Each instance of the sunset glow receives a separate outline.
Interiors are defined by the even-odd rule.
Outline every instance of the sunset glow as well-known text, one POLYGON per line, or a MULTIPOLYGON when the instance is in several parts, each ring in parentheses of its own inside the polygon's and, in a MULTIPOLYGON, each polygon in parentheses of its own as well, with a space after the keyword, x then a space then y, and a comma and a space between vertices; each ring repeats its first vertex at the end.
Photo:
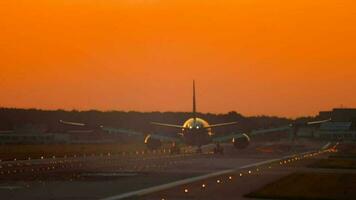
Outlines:
POLYGON ((192 79, 196 79, 197 89, 197 108, 199 112, 209 112, 220 113, 235 110, 245 115, 276 115, 294 117, 304 115, 315 115, 319 111, 341 106, 356 107, 356 56, 356 2, 351 0, 303 0, 293 1, 271 0, 188 0, 34 0, 13 0, 0 2, 0 70, 0 107, 7 107, 58 109, 81 109, 156 111, 191 111, 192 79))

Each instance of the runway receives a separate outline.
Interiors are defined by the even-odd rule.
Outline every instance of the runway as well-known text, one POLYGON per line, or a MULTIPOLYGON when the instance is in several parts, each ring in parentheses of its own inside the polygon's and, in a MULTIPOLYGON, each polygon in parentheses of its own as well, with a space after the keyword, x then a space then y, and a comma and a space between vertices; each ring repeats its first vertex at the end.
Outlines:
MULTIPOLYGON (((0 184, 0 196, 6 199, 102 199, 114 197, 132 192, 189 179, 193 177, 203 177, 213 173, 230 172, 229 170, 233 170, 247 168, 261 163, 274 161, 286 155, 291 152, 281 153, 264 153, 256 152, 253 146, 243 151, 239 151, 228 145, 225 155, 213 155, 208 153, 202 154, 196 154, 189 152, 179 155, 172 155, 162 152, 150 153, 136 152, 130 155, 105 155, 69 158, 57 158, 26 161, 17 161, 5 162, 1 164, 3 173, 0 184)), ((306 151, 311 149, 302 149, 306 151)))
POLYGON ((238 184, 243 184, 242 180, 246 177, 261 176, 266 173, 275 172, 282 174, 285 169, 298 162, 299 164, 317 156, 321 156, 329 152, 329 150, 322 151, 315 151, 289 155, 278 159, 272 159, 246 165, 233 169, 220 171, 212 173, 173 182, 153 187, 108 197, 101 200, 139 199, 190 199, 193 197, 194 199, 220 199, 228 197, 232 199, 237 199, 235 195, 231 196, 226 196, 226 193, 219 192, 219 195, 214 194, 214 189, 225 189, 230 186, 230 190, 235 190, 235 187, 240 187, 244 185, 232 187, 231 184, 236 182, 236 178, 240 183, 238 184), (216 197, 214 198, 206 194, 210 191, 216 197), (223 184, 226 188, 221 188, 223 184), (202 196, 203 193, 204 198, 202 196))

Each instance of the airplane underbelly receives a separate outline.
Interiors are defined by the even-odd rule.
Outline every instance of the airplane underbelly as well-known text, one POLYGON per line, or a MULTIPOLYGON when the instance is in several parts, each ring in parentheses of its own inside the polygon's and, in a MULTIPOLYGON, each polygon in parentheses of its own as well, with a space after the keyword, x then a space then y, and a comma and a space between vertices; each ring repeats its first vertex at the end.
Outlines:
POLYGON ((194 131, 187 131, 183 133, 185 142, 189 145, 198 146, 206 145, 207 144, 211 143, 211 138, 208 133, 209 132, 201 131, 200 132, 194 131))

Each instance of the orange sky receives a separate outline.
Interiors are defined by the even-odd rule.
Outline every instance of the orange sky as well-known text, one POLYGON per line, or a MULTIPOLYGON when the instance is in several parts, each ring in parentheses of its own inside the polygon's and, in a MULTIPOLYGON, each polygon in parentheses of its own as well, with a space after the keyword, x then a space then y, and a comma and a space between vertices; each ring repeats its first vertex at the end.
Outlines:
POLYGON ((248 115, 266 114, 292 117, 315 114, 319 111, 342 105, 349 107, 356 107, 356 5, 353 0, 298 0, 293 1, 276 0, 117 0, 13 0, 0 2, 0 106, 9 107, 31 107, 51 109, 82 109, 160 111, 191 111, 191 83, 193 78, 197 80, 198 110, 202 112, 226 112, 232 110, 248 115))

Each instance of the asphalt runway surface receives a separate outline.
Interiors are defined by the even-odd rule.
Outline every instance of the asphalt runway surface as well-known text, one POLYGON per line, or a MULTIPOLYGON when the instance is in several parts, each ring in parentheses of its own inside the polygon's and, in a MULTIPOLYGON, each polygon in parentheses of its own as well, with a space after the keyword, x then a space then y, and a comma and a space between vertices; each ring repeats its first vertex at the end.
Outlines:
MULTIPOLYGON (((17 161, 13 161, 1 162, 0 199, 102 199, 173 182, 200 176, 211 173, 237 168, 267 160, 274 159, 290 154, 292 152, 274 152, 264 153, 256 151, 256 146, 253 145, 245 150, 236 150, 231 145, 225 146, 225 155, 216 155, 208 153, 200 154, 195 154, 189 151, 180 155, 171 155, 167 152, 135 152, 131 154, 121 155, 105 155, 65 158, 53 158, 37 160, 17 161)), ((177 193, 176 199, 195 199, 191 196, 180 196, 182 188, 178 187, 172 189, 170 194, 177 193)), ((155 193, 142 199, 161 199, 162 193, 155 193)), ((295 151, 301 152, 316 149, 316 146, 301 148, 295 151)), ((235 174, 234 177, 239 176, 235 174)), ((210 199, 206 197, 203 199, 210 199)))

